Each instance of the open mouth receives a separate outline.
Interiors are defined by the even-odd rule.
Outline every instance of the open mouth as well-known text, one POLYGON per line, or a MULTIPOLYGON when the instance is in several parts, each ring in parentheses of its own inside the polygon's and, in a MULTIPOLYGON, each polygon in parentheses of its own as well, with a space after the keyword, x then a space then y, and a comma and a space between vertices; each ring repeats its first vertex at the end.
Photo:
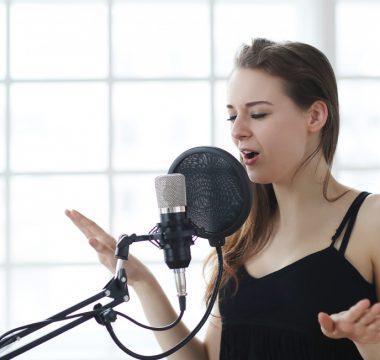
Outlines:
POLYGON ((250 152, 244 153, 244 157, 248 159, 252 159, 256 157, 256 156, 260 154, 257 152, 252 152, 254 151, 250 152))

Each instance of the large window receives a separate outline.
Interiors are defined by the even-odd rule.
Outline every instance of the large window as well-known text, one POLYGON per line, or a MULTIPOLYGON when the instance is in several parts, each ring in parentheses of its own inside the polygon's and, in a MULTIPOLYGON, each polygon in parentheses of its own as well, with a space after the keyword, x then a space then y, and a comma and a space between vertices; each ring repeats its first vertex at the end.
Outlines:
MULTIPOLYGON (((239 45, 255 37, 265 37, 275 40, 300 40, 316 45, 328 55, 337 72, 341 100, 342 132, 334 173, 347 183, 370 191, 380 191, 380 163, 379 159, 380 113, 377 104, 377 94, 380 89, 380 49, 376 36, 380 29, 376 16, 380 9, 378 1, 256 0, 0 0, 0 200, 0 333, 20 325, 44 319, 100 291, 112 275, 99 265, 96 256, 83 237, 64 215, 65 208, 75 208, 96 221, 116 237, 124 233, 146 234, 158 221, 153 178, 166 172, 175 158, 186 149, 202 145, 216 145, 236 154, 230 140, 225 111, 225 84, 232 66, 233 56, 239 45)), ((123 359, 129 358, 116 347, 103 327, 91 321, 22 355, 20 359, 78 360, 123 359)), ((193 328, 203 314, 202 261, 209 250, 207 241, 198 240, 192 249, 193 259, 188 271, 188 308, 183 320, 193 328)), ((177 301, 172 273, 163 262, 163 253, 150 244, 132 244, 131 251, 147 263, 157 276, 177 309, 177 301)), ((160 351, 151 333, 137 328, 119 317, 115 325, 116 332, 131 349, 144 354, 152 354, 160 351)), ((137 297, 131 288, 131 301, 121 306, 121 311, 145 322, 137 297)))
POLYGON ((380 192, 380 145, 378 140, 380 133, 380 110, 378 104, 378 96, 380 89, 380 70, 378 65, 380 58, 380 47, 377 37, 380 27, 376 17, 380 10, 380 3, 376 1, 345 1, 341 0, 337 3, 336 12, 336 66, 339 82, 342 123, 341 134, 337 160, 337 173, 342 180, 354 186, 364 188, 374 192, 380 192), (355 22, 355 26, 351 25, 355 22))

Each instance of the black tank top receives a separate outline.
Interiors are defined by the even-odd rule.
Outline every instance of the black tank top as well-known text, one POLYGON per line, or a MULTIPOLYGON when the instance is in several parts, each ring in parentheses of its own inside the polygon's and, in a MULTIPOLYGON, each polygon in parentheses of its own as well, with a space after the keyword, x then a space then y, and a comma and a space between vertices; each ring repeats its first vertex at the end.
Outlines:
POLYGON ((225 360, 355 360, 362 359, 353 342, 347 339, 332 340, 322 334, 317 318, 319 312, 336 313, 346 310, 360 300, 367 297, 372 303, 377 301, 374 285, 365 280, 353 265, 346 259, 344 255, 360 206, 369 193, 365 192, 359 194, 348 210, 336 232, 329 247, 309 255, 279 270, 257 279, 248 274, 244 266, 238 270, 239 288, 234 296, 235 282, 231 279, 220 292, 219 306, 222 318, 222 331, 220 359, 225 360), (344 229, 346 229, 339 249, 334 248, 334 243, 344 229))

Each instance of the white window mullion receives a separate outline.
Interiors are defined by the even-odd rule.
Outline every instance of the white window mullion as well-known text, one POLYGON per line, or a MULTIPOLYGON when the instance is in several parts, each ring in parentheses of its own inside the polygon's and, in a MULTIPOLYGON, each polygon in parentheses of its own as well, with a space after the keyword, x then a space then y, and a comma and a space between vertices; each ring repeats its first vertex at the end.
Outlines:
POLYGON ((109 230, 112 235, 114 231, 114 215, 115 211, 114 200, 114 174, 115 174, 112 163, 113 151, 113 128, 114 130, 113 121, 113 85, 114 83, 113 66, 112 33, 113 4, 113 0, 108 0, 108 81, 107 79, 108 85, 108 190, 109 214, 108 216, 109 230))
POLYGON ((300 40, 315 46, 323 52, 329 59, 333 66, 335 65, 335 0, 297 0, 298 16, 298 32, 300 40))
POLYGON ((210 31, 210 102, 211 100, 210 107, 210 131, 211 137, 210 141, 213 146, 215 146, 215 124, 217 120, 215 117, 215 75, 216 77, 215 70, 215 56, 214 35, 215 37, 214 30, 214 23, 215 19, 214 15, 215 1, 213 0, 209 0, 209 17, 210 25, 209 23, 210 31))
POLYGON ((334 69, 335 67, 335 42, 336 36, 335 13, 335 1, 327 0, 318 0, 319 8, 317 13, 318 21, 315 25, 315 29, 320 32, 321 44, 320 49, 324 52, 329 59, 334 69))
POLYGON ((11 177, 10 166, 10 142, 11 134, 10 111, 10 85, 11 81, 10 76, 10 0, 5 1, 6 9, 6 14, 5 18, 6 26, 6 63, 5 86, 5 149, 5 205, 4 203, 5 209, 5 278, 6 286, 5 284, 6 293, 4 294, 6 310, 5 315, 5 325, 8 329, 11 322, 9 309, 11 304, 11 278, 12 266, 11 255, 10 232, 10 206, 11 202, 10 195, 11 177))

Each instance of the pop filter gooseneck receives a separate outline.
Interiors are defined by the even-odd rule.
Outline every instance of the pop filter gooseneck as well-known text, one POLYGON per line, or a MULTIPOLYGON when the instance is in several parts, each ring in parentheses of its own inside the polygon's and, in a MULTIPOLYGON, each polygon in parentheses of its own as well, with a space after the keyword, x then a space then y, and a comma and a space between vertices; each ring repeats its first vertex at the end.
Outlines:
POLYGON ((219 239, 231 235, 242 226, 249 214, 252 204, 252 185, 245 169, 239 161, 231 154, 221 148, 204 146, 190 149, 178 156, 170 167, 168 173, 180 173, 185 175, 187 203, 187 213, 192 222, 200 229, 198 236, 208 239, 219 239))

